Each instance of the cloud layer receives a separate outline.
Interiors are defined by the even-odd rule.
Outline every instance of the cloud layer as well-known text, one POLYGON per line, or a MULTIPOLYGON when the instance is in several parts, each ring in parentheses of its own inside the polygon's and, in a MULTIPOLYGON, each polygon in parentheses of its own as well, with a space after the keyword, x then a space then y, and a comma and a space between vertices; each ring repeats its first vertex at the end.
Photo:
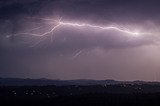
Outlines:
POLYGON ((135 80, 139 79, 144 80, 158 80, 158 73, 160 59, 159 56, 159 18, 160 16, 157 10, 160 9, 158 0, 147 1, 145 0, 72 0, 28 0, 30 1, 22 0, 16 0, 14 1, 6 0, 0 2, 0 44, 0 77, 30 77, 34 78, 41 77, 67 79, 89 78, 94 79, 107 79, 109 78, 121 80, 135 80), (30 32, 39 33, 43 33, 55 25, 46 25, 47 21, 37 18, 49 18, 56 19, 62 16, 62 21, 71 22, 86 23, 94 25, 106 26, 111 25, 120 26, 124 26, 132 31, 136 31, 152 33, 152 35, 148 35, 134 36, 114 30, 104 30, 93 28, 85 27, 63 26, 56 29, 52 35, 53 40, 51 43, 51 36, 45 37, 36 37, 29 35, 25 35, 14 36, 15 33, 27 32, 31 29, 41 26, 44 26, 37 30, 30 32), (8 35, 13 35, 9 37, 8 35))

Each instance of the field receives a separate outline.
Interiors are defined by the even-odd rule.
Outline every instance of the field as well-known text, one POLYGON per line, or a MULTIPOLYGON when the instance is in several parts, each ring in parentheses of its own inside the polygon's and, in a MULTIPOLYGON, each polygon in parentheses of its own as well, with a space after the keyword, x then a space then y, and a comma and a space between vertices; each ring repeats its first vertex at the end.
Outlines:
POLYGON ((150 84, 118 84, 114 85, 92 85, 80 86, 76 85, 60 86, 12 86, 1 86, 0 89, 0 102, 1 106, 10 105, 14 105, 25 106, 23 105, 32 106, 83 106, 97 106, 102 105, 102 106, 106 105, 111 106, 147 106, 145 105, 159 106, 160 104, 160 100, 159 102, 160 96, 160 85, 150 84))

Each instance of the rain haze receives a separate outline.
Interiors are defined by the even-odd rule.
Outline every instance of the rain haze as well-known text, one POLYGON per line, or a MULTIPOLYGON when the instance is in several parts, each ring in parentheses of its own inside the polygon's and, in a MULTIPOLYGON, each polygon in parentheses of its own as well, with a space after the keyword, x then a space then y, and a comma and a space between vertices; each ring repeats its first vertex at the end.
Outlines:
POLYGON ((32 78, 64 79, 64 80, 73 79, 96 79, 101 80, 105 79, 124 80, 160 81, 160 27, 160 15, 158 10, 160 10, 160 0, 1 0, 0 3, 0 77, 32 78))

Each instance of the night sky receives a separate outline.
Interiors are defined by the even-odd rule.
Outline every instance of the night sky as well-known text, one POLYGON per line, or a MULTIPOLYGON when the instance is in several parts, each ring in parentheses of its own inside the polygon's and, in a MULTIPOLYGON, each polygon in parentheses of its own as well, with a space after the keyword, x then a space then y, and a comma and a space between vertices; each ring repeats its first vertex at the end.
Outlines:
POLYGON ((0 3, 0 77, 37 78, 62 79, 103 79, 126 80, 133 80, 160 81, 160 14, 160 0, 1 0, 0 3), (42 36, 35 36, 31 34, 41 35, 41 34, 45 33, 57 25, 57 21, 53 20, 61 20, 62 22, 83 24, 106 27, 110 26, 139 33, 134 35, 113 29, 106 30, 95 27, 66 25, 62 25, 54 30, 52 33, 42 36), (22 33, 28 33, 26 34, 20 34, 22 33))

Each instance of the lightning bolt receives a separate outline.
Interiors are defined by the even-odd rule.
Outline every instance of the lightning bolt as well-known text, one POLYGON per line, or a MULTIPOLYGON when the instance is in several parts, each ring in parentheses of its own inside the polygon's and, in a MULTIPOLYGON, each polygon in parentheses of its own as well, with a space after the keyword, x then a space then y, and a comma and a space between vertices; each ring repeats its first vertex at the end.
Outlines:
POLYGON ((37 37, 41 37, 43 38, 42 39, 31 46, 32 47, 33 47, 43 41, 45 38, 42 37, 48 36, 52 37, 51 38, 51 42, 52 41, 55 39, 53 38, 54 32, 55 30, 63 26, 81 27, 96 28, 96 29, 107 30, 113 30, 121 32, 126 34, 131 35, 135 37, 137 37, 141 35, 151 35, 151 33, 143 33, 135 31, 131 31, 128 29, 124 27, 112 26, 103 26, 105 27, 101 26, 95 25, 84 23, 79 23, 65 22, 61 20, 61 18, 57 20, 42 18, 37 18, 48 22, 44 22, 47 24, 51 24, 52 26, 52 28, 48 31, 45 32, 41 34, 31 33, 31 31, 37 30, 43 27, 44 26, 40 26, 36 28, 34 28, 27 32, 13 34, 11 35, 7 35, 6 37, 8 38, 14 35, 14 36, 25 35, 29 35, 37 37))
POLYGON ((146 33, 144 33, 132 32, 128 30, 126 30, 116 27, 111 26, 107 27, 95 26, 97 25, 83 24, 74 23, 64 22, 60 22, 60 25, 64 25, 65 27, 65 25, 77 27, 87 27, 100 29, 104 30, 108 30, 112 29, 125 33, 133 35, 141 35, 146 33))
POLYGON ((74 58, 78 57, 83 51, 84 50, 80 50, 80 51, 76 53, 73 57, 74 58))

